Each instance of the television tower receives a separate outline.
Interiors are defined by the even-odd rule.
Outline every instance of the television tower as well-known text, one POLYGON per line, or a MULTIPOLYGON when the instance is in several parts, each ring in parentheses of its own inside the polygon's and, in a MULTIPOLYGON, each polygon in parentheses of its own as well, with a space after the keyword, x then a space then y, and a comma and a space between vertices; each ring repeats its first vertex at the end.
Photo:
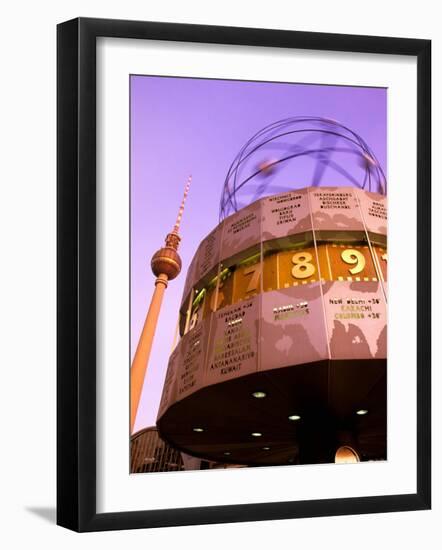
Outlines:
POLYGON ((181 240, 179 230, 182 216, 191 181, 191 176, 189 176, 185 188, 183 197, 175 224, 172 230, 165 238, 165 245, 154 254, 151 260, 151 269, 156 277, 154 290, 143 328, 132 364, 130 375, 131 392, 130 396, 131 406, 131 434, 134 426, 144 381, 151 350, 165 290, 168 285, 168 281, 177 277, 181 270, 182 262, 177 251, 181 240))

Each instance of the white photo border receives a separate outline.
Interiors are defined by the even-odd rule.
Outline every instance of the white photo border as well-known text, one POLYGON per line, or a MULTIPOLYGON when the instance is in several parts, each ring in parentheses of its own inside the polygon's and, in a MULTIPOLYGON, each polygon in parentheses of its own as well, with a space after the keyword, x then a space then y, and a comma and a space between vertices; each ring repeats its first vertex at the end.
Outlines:
POLYGON ((97 412, 97 513, 253 503, 387 495, 416 493, 416 333, 417 303, 416 299, 417 231, 416 202, 417 63, 415 57, 407 56, 331 52, 265 47, 220 45, 111 38, 97 38, 97 412), (361 86, 388 87, 389 275, 388 360, 388 461, 348 465, 313 465, 129 475, 129 191, 129 74, 140 74, 361 86))

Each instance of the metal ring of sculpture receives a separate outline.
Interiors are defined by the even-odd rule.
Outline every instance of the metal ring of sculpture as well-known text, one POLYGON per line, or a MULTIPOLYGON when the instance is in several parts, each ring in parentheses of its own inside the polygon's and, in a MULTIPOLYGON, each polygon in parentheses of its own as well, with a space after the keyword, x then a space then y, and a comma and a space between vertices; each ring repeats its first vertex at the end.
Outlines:
MULTIPOLYGON (((294 188, 292 184, 289 188, 286 180, 281 181, 281 170, 288 167, 293 170, 293 161, 297 162, 297 172, 300 172, 299 164, 309 162, 312 166, 310 186, 319 186, 327 170, 333 173, 334 185, 341 186, 351 185, 366 190, 386 194, 387 184, 384 172, 374 153, 362 137, 346 126, 329 118, 306 116, 298 116, 277 121, 263 128, 250 138, 241 149, 230 166, 224 182, 220 203, 220 221, 230 214, 259 198, 294 188)), ((303 179, 303 186, 308 183, 303 179)))

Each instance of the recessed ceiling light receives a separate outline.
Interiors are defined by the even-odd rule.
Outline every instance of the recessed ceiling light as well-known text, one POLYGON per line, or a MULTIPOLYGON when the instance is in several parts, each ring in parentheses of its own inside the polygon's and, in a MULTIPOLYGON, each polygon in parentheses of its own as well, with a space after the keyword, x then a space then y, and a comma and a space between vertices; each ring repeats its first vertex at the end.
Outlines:
POLYGON ((302 418, 298 415, 291 415, 287 418, 292 421, 297 421, 301 419, 302 418))
POLYGON ((225 456, 230 456, 231 454, 231 453, 227 451, 223 453, 225 456))
POLYGON ((263 398, 264 398, 268 395, 265 392, 261 391, 256 391, 252 393, 252 396, 258 399, 263 398))
POLYGON ((366 415, 368 412, 368 410, 366 409, 360 409, 356 411, 356 414, 360 416, 366 415))
POLYGON ((195 432, 203 432, 204 430, 203 428, 199 427, 194 427, 193 430, 195 432))
POLYGON ((262 433, 258 432, 253 432, 250 434, 254 437, 261 437, 262 435, 262 433))
POLYGON ((270 447, 263 447, 262 450, 266 451, 270 450, 270 447))

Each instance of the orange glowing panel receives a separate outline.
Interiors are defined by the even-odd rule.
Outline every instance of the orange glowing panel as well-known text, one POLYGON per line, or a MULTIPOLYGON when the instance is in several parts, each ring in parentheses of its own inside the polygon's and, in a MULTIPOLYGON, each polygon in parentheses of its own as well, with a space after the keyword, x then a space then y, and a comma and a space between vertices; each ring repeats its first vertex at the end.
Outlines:
POLYGON ((378 281, 378 275, 372 258, 370 249, 368 245, 338 244, 323 245, 326 249, 327 254, 332 275, 332 280, 339 281, 378 281))
POLYGON ((279 277, 279 288, 287 288, 317 281, 319 280, 319 275, 315 247, 309 247, 302 249, 297 249, 285 251, 278 253, 279 277))
POLYGON ((373 249, 376 255, 378 262, 379 267, 384 281, 387 281, 387 269, 388 261, 387 250, 384 248, 378 247, 374 247, 373 249))
POLYGON ((356 451, 352 448, 348 446, 342 446, 337 449, 335 456, 335 463, 341 463, 345 464, 350 463, 357 463, 360 461, 359 456, 356 451))
POLYGON ((234 273, 233 296, 232 303, 236 303, 242 300, 250 298, 260 293, 261 291, 261 282, 262 266, 259 255, 253 259, 238 266, 237 267, 234 273))
POLYGON ((264 257, 263 268, 263 292, 266 292, 278 289, 278 253, 274 253, 268 255, 264 257))
POLYGON ((232 304, 232 298, 234 278, 234 274, 232 270, 226 270, 221 273, 217 299, 217 310, 232 304))
POLYGON ((212 312, 216 311, 218 298, 217 293, 217 287, 216 282, 210 286, 206 289, 206 293, 204 303, 204 308, 203 317, 205 318, 212 312))

